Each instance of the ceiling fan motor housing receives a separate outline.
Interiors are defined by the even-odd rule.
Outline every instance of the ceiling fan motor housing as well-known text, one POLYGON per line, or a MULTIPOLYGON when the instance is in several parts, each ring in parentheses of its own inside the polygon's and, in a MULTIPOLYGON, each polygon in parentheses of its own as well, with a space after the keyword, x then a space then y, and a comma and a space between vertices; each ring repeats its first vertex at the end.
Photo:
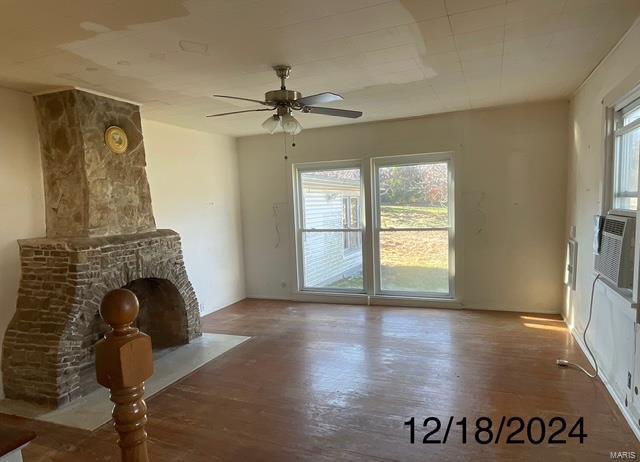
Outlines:
POLYGON ((265 101, 272 104, 276 106, 281 105, 289 105, 290 102, 293 102, 301 98, 302 96, 300 92, 291 90, 283 89, 285 90, 275 90, 265 93, 265 101))

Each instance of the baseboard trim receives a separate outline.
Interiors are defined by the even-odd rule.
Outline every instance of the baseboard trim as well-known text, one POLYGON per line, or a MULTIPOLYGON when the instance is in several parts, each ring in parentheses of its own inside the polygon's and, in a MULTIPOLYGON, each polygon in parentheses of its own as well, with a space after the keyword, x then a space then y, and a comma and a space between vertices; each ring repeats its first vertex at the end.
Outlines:
POLYGON ((503 306, 491 306, 475 305, 471 306, 463 305, 464 309, 472 310, 487 311, 496 311, 509 312, 520 313, 543 314, 548 314, 561 315, 561 310, 554 308, 536 308, 530 307, 514 308, 503 306))
POLYGON ((295 301, 290 298, 292 297, 280 296, 267 295, 251 294, 247 294, 245 298, 246 299, 267 300, 289 301, 295 301))
POLYGON ((297 293, 293 293, 287 296, 247 295, 247 298, 258 299, 284 300, 293 302, 333 304, 341 304, 365 306, 391 306, 406 307, 429 308, 446 308, 461 309, 461 304, 455 300, 451 299, 423 299, 408 297, 382 296, 370 296, 366 294, 348 294, 309 292, 301 292, 297 293))
MULTIPOLYGON (((618 398, 612 385, 607 375, 603 372, 602 368, 599 368, 598 377, 602 382, 610 395, 618 407, 638 441, 640 442, 640 427, 636 424, 636 420, 630 413, 624 403, 618 398)), ((594 367, 590 356, 584 342, 575 328, 568 323, 566 317, 562 313, 562 317, 569 330, 579 346, 591 366, 594 367)))
POLYGON ((203 304, 201 308, 205 308, 200 311, 200 316, 203 317, 228 307, 245 299, 250 298, 243 294, 243 295, 239 296, 232 301, 228 302, 222 302, 225 304, 219 305, 213 308, 206 308, 203 304))
POLYGON ((435 299, 425 300, 398 297, 384 296, 370 296, 359 294, 324 294, 312 293, 302 294, 292 294, 288 296, 277 296, 258 294, 247 294, 246 298, 262 300, 276 300, 296 302, 306 302, 330 304, 346 304, 351 305, 403 307, 416 308, 459 309, 486 311, 497 311, 518 313, 541 314, 553 314, 557 315, 562 313, 557 309, 549 308, 533 308, 529 307, 513 308, 502 306, 495 306, 475 305, 469 306, 452 299, 445 299, 439 300, 435 299))

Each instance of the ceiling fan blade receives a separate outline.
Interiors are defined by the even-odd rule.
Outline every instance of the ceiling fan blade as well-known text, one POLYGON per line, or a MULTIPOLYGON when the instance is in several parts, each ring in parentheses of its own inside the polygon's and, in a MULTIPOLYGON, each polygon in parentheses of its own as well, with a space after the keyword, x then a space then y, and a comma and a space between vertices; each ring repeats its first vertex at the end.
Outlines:
POLYGON ((304 97, 295 101, 303 106, 311 106, 317 104, 326 104, 343 100, 343 97, 337 94, 329 92, 321 93, 304 97))
POLYGON ((216 117, 234 114, 263 111, 270 111, 274 109, 270 108, 260 108, 258 109, 243 110, 214 114, 208 115, 205 117, 216 117))
POLYGON ((310 106, 306 106, 301 110, 305 113, 308 113, 325 115, 342 117, 351 118, 359 118, 364 114, 360 111, 346 110, 334 108, 320 107, 310 106))
POLYGON ((245 101, 252 102, 263 105, 271 106, 273 105, 265 101, 262 101, 253 99, 238 97, 223 95, 214 94, 213 97, 222 98, 233 99, 245 101))

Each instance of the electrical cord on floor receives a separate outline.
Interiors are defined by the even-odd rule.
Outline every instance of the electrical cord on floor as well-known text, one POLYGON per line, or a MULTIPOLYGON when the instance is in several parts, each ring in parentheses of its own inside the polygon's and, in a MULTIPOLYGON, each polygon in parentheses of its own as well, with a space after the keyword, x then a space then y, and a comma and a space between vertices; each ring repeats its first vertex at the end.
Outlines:
POLYGON ((588 329, 592 319, 593 305, 596 282, 601 278, 599 273, 595 278, 592 285, 588 320, 583 333, 583 340, 586 348, 590 356, 593 361, 595 370, 593 374, 589 373, 584 367, 576 363, 570 362, 565 359, 557 359, 556 362, 557 366, 565 368, 572 367, 579 369, 585 374, 592 379, 598 377, 599 368, 596 359, 587 342, 587 338, 586 337, 588 329))

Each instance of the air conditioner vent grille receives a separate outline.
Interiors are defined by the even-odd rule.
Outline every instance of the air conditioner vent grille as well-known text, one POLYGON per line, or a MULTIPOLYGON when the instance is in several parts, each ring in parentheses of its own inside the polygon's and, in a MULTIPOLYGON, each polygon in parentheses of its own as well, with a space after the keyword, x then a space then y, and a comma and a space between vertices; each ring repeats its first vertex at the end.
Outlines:
POLYGON ((621 289, 632 289, 633 285, 635 234, 636 220, 631 217, 624 217, 610 214, 605 218, 600 237, 600 242, 599 251, 595 259, 595 269, 602 277, 621 289))
POLYGON ((596 270, 611 281, 618 285, 619 274, 620 268, 619 269, 622 249, 622 241, 606 234, 603 234, 602 247, 600 257, 597 261, 596 270))
POLYGON ((625 221, 612 219, 610 218, 606 218, 604 226, 604 232, 610 233, 619 236, 623 236, 625 225, 625 221))

